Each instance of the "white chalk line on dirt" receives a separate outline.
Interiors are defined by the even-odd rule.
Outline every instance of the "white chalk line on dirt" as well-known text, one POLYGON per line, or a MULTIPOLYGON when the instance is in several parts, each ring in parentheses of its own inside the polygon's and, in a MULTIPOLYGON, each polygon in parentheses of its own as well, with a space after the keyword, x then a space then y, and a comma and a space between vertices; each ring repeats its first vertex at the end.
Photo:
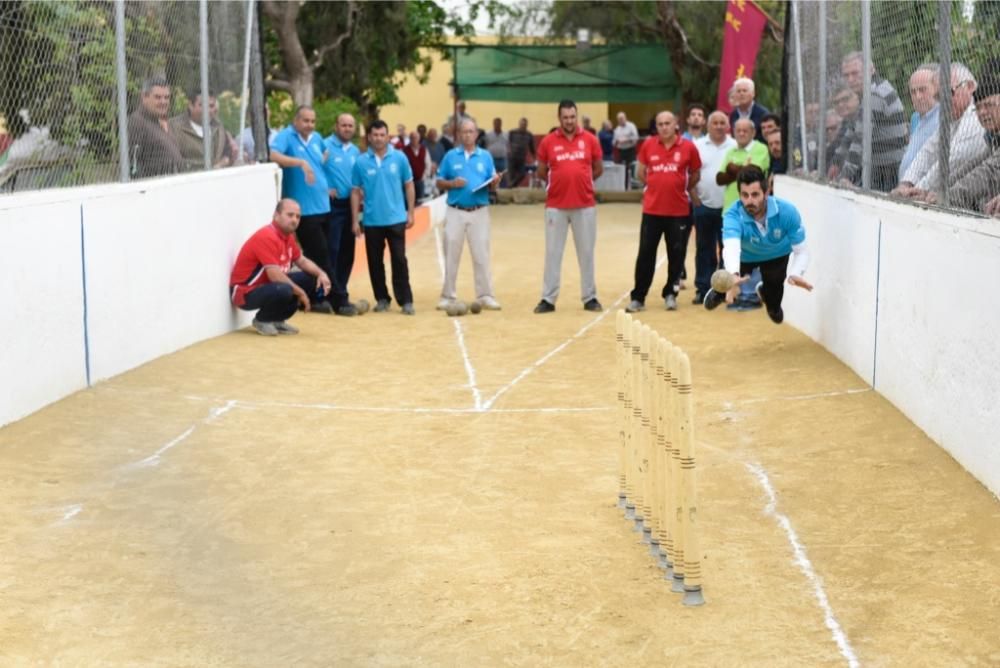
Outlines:
POLYGON ((745 467, 754 475, 767 496, 768 502, 764 510, 766 515, 772 516, 785 533, 795 557, 794 562, 812 585, 814 595, 824 614, 824 621, 841 653, 851 668, 859 667, 860 663, 846 635, 834 614, 820 577, 816 573, 796 532, 787 515, 777 511, 777 497, 766 471, 759 464, 744 462, 745 467))
MULTIPOLYGON (((510 390, 519 382, 546 363, 553 357, 582 336, 614 310, 630 294, 627 290, 611 304, 610 308, 606 309, 596 316, 573 335, 544 355, 531 365, 525 368, 512 380, 501 388, 489 399, 483 405, 484 410, 491 410, 498 398, 510 390)), ((654 268, 659 268, 667 258, 665 254, 657 262, 654 268)))
POLYGON ((471 362, 468 350, 465 341, 463 328, 460 320, 456 319, 453 322, 459 348, 461 352, 465 369, 468 379, 468 386, 473 394, 474 406, 476 410, 482 410, 482 397, 476 381, 476 372, 471 362))
POLYGON ((741 405, 745 405, 761 403, 772 401, 802 401, 814 399, 866 393, 873 390, 869 387, 859 388, 801 395, 768 397, 764 397, 742 400, 734 402, 741 405))
MULTIPOLYGON (((380 406, 357 406, 323 403, 286 402, 268 401, 252 401, 234 400, 234 406, 238 408, 282 408, 329 411, 383 413, 438 414, 468 414, 483 413, 487 411, 480 407, 402 407, 380 406)), ((614 409, 610 406, 584 407, 550 407, 493 409, 489 412, 501 414, 556 413, 571 413, 604 412, 614 409)), ((188 399, 203 400, 201 397, 187 396, 188 399)))

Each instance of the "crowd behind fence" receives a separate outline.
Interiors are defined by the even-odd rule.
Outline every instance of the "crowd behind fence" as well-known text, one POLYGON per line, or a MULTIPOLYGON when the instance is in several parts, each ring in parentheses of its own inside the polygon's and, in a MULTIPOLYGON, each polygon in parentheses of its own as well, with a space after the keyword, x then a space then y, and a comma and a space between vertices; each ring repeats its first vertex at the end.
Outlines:
POLYGON ((793 173, 838 185, 887 194, 892 198, 933 204, 986 215, 1000 214, 1000 41, 1000 2, 979 0, 905 1, 838 0, 815 2, 792 1, 785 97, 791 134, 785 139, 792 153, 793 173))
POLYGON ((266 151, 266 134, 255 144, 254 132, 266 133, 260 80, 259 53, 254 2, 144 2, 117 0, 13 0, 0 3, 0 193, 113 182, 226 167, 254 160, 259 146, 266 151))

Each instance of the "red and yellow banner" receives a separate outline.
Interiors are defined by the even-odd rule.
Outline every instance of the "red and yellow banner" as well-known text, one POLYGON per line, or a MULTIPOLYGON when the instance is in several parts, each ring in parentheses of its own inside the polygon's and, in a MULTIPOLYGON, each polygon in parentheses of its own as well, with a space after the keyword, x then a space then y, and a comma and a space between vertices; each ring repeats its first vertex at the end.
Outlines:
POLYGON ((756 59, 767 18, 764 12, 751 0, 728 0, 726 9, 722 56, 720 64, 720 80, 716 108, 729 113, 733 107, 729 104, 728 93, 736 78, 745 77, 752 78, 756 59))

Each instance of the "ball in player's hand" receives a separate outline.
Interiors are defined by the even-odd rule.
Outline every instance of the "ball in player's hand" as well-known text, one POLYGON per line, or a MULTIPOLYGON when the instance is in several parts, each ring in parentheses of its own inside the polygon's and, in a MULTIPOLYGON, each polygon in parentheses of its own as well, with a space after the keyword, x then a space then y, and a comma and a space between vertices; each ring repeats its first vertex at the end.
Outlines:
POLYGON ((445 311, 448 316, 453 317, 459 315, 458 310, 458 306, 456 302, 452 301, 453 302, 449 302, 445 308, 445 311))
POLYGON ((359 315, 367 313, 370 309, 370 303, 365 299, 360 299, 355 302, 355 307, 359 315))
POLYGON ((716 293, 723 294, 729 291, 733 286, 735 282, 735 278, 732 273, 724 269, 719 269, 712 274, 710 281, 711 287, 716 293))
POLYGON ((457 316, 464 316, 468 312, 468 308, 465 302, 461 301, 455 301, 456 313, 457 316))
POLYGON ((473 300, 469 305, 469 312, 473 314, 479 314, 482 309, 482 304, 477 300, 473 300))

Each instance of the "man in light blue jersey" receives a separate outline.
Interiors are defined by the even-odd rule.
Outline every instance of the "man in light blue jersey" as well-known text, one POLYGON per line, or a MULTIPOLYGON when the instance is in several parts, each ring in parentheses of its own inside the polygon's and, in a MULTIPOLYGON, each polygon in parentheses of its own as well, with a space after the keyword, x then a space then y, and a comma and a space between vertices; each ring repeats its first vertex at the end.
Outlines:
POLYGON ((352 189, 352 171, 360 152, 352 141, 355 135, 356 121, 350 113, 344 113, 338 116, 334 133, 324 140, 327 154, 325 172, 329 188, 329 198, 331 211, 328 241, 329 264, 331 268, 332 290, 330 300, 336 314, 344 316, 353 316, 359 314, 357 307, 348 300, 348 284, 355 258, 355 238, 352 230, 350 200, 352 189))
POLYGON ((740 291, 741 284, 747 282, 754 269, 760 268, 762 280, 756 285, 756 291, 773 323, 780 324, 783 320, 782 301, 786 277, 789 284, 811 291, 813 286, 802 278, 810 259, 799 212, 788 200, 767 196, 767 178, 763 170, 754 164, 740 168, 737 178, 740 200, 725 212, 723 220, 723 259, 725 269, 733 274, 734 281, 732 286, 725 294, 709 289, 704 301, 705 309, 712 310, 724 302, 733 303, 740 291))

